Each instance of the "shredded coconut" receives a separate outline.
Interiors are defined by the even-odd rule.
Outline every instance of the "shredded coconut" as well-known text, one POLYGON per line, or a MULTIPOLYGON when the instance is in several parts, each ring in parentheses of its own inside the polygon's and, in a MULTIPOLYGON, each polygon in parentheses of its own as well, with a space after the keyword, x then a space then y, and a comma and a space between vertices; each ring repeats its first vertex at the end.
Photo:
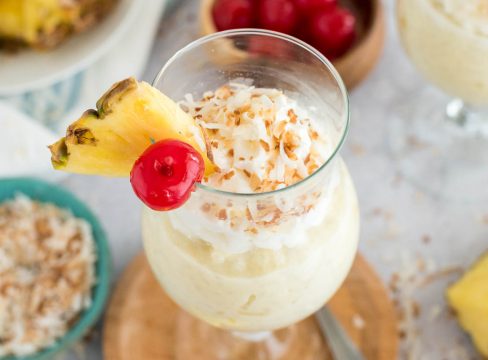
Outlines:
POLYGON ((0 205, 0 357, 9 355, 24 356, 31 354, 51 345, 59 338, 64 335, 81 311, 89 306, 91 301, 90 290, 95 281, 94 276, 95 250, 90 225, 85 221, 74 217, 67 211, 50 204, 44 204, 33 201, 23 195, 17 195, 15 199, 0 205))
MULTIPOLYGON (((399 334, 402 340, 401 353, 401 357, 410 360, 417 360, 430 359, 428 345, 423 339, 426 323, 421 321, 424 315, 428 324, 438 320, 442 313, 447 313, 448 311, 442 297, 434 300, 439 301, 426 308, 422 308, 419 303, 419 297, 421 290, 425 290, 431 286, 439 283, 440 280, 446 280, 450 275, 462 273, 460 268, 456 266, 452 266, 440 268, 434 263, 432 259, 426 259, 419 257, 413 258, 411 253, 403 253, 400 270, 392 275, 389 285, 395 303, 399 314, 399 334)), ((451 346, 446 349, 441 349, 443 354, 442 358, 448 360, 468 360, 469 357, 459 355, 467 353, 466 349, 460 344, 452 342, 451 346), (456 353, 459 357, 454 356, 456 353)), ((440 288, 443 294, 444 287, 440 288)))
POLYGON ((210 186, 228 191, 244 193, 266 192, 289 186, 307 177, 322 165, 331 153, 331 145, 327 143, 321 127, 309 117, 305 110, 297 106, 296 102, 277 89, 259 88, 234 82, 223 86, 214 91, 207 91, 201 100, 195 101, 189 93, 180 104, 183 109, 189 113, 204 130, 214 162, 219 170, 204 180, 210 186))

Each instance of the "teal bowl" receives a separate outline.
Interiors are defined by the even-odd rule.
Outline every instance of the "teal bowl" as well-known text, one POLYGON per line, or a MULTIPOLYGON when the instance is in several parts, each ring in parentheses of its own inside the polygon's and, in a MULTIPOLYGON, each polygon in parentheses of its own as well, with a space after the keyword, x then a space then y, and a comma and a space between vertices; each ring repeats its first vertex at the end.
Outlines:
POLYGON ((98 220, 88 208, 71 193, 56 185, 32 178, 13 178, 9 179, 0 179, 0 203, 13 198, 18 193, 22 193, 35 200, 52 203, 62 208, 68 209, 77 217, 85 219, 91 225, 97 253, 96 267, 95 271, 97 280, 92 290, 92 305, 82 313, 78 321, 73 325, 69 331, 52 346, 32 355, 20 358, 12 356, 0 358, 0 360, 47 360, 66 350, 80 339, 96 322, 100 318, 107 300, 109 292, 111 269, 111 256, 106 236, 98 220))

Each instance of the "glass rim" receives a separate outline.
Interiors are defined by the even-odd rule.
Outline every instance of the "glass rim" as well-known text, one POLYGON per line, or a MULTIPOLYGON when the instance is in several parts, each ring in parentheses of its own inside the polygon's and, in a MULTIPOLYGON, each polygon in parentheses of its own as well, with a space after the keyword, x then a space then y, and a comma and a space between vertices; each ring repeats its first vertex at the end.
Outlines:
POLYGON ((223 31, 210 34, 193 41, 186 45, 175 53, 164 65, 158 73, 152 83, 152 86, 156 87, 168 68, 184 53, 210 41, 237 35, 252 35, 265 36, 278 39, 283 40, 298 46, 307 51, 317 58, 328 70, 332 75, 340 90, 345 107, 344 118, 345 125, 339 140, 334 150, 323 164, 311 174, 297 182, 293 184, 280 189, 265 192, 249 193, 241 193, 222 190, 200 183, 196 183, 196 188, 218 195, 245 198, 250 197, 255 198, 281 194, 307 183, 318 174, 323 172, 339 152, 343 145, 349 130, 350 122, 350 107, 348 93, 345 85, 341 77, 338 72, 329 60, 321 53, 313 47, 303 41, 292 36, 277 32, 263 29, 243 28, 223 31))

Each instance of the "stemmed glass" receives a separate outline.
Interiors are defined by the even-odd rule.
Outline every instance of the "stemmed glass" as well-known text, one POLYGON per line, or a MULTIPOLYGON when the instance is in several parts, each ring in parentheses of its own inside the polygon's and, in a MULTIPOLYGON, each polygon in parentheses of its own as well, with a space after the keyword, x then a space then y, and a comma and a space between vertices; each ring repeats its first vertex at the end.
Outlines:
POLYGON ((309 177, 289 187, 266 193, 231 193, 200 184, 184 206, 172 212, 157 212, 144 208, 142 222, 144 247, 151 268, 168 295, 191 316, 183 316, 176 323, 182 338, 176 339, 179 359, 187 359, 198 354, 199 359, 280 359, 318 351, 308 333, 293 324, 307 317, 325 304, 341 285, 349 271, 357 250, 359 220, 356 194, 347 169, 338 152, 348 131, 349 111, 346 89, 336 70, 319 52, 301 41, 286 35, 262 30, 246 29, 217 33, 193 42, 175 54, 162 69, 153 85, 176 101, 190 93, 197 100, 205 92, 232 81, 243 81, 258 87, 281 89, 327 127, 327 133, 334 151, 324 164, 309 177))
POLYGON ((427 86, 418 90, 409 97, 401 99, 392 110, 390 124, 390 142, 393 153, 402 173, 409 179, 430 193, 439 197, 464 201, 484 199, 488 196, 488 10, 488 3, 483 0, 455 1, 440 0, 397 0, 397 20, 402 43, 410 58, 424 76, 441 90, 427 86))

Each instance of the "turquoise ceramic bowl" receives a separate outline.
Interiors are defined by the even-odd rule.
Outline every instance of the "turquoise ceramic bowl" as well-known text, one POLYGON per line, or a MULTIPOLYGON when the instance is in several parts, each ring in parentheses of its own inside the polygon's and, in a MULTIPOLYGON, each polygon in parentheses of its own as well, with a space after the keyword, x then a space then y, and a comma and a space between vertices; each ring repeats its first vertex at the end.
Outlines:
MULTIPOLYGON (((37 179, 29 178, 14 178, 10 179, 0 179, 0 203, 10 199, 14 197, 16 193, 22 193, 35 200, 42 202, 50 202, 62 208, 69 209, 76 217, 83 218, 91 224, 97 253, 96 272, 97 281, 92 290, 92 305, 82 313, 80 318, 70 330, 52 346, 30 356, 20 358, 24 360, 43 360, 52 359, 54 355, 59 353, 67 349, 81 338, 96 322, 102 314, 109 293, 109 289, 111 269, 111 260, 109 248, 106 236, 98 220, 88 208, 78 199, 74 195, 58 186, 37 179)), ((10 356, 1 358, 1 360, 19 360, 19 358, 10 356)))

